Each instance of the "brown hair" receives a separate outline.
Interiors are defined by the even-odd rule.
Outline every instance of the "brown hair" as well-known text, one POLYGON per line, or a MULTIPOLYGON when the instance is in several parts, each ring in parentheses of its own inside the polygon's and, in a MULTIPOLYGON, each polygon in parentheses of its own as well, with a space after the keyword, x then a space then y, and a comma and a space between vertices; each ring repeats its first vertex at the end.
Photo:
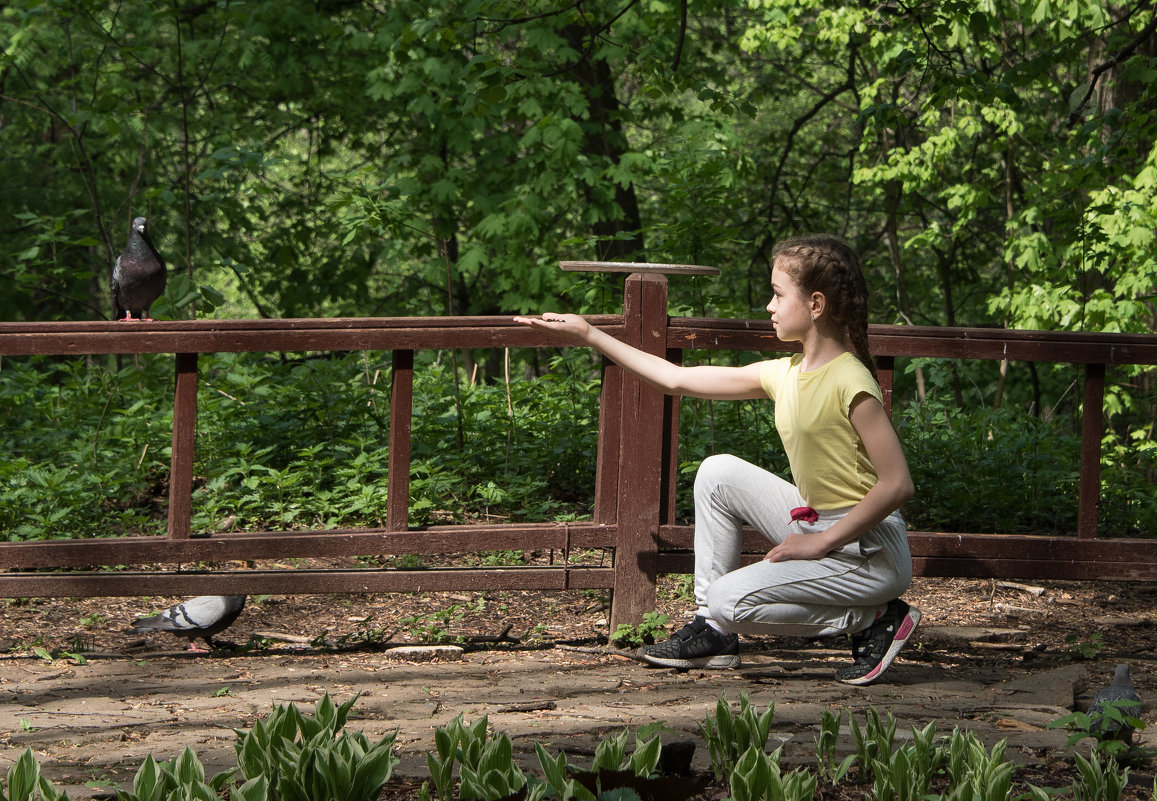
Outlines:
POLYGON ((825 296, 831 320, 845 331, 858 357, 878 381, 875 364, 869 350, 867 333, 868 319, 868 291, 859 258, 850 245, 838 236, 824 234, 811 234, 784 239, 775 245, 771 255, 772 263, 791 276, 799 288, 806 294, 820 292, 825 296))

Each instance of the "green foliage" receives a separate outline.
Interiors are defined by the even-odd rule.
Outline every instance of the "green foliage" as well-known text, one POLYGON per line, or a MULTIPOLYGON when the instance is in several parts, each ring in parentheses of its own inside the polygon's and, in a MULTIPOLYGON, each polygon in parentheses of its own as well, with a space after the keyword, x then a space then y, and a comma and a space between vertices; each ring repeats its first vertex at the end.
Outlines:
POLYGON ((488 728, 488 718, 484 716, 467 725, 460 714, 446 726, 435 728, 435 750, 426 754, 431 780, 423 786, 421 797, 429 799, 431 782, 435 798, 441 801, 463 800, 492 801, 520 797, 527 799, 556 798, 560 801, 628 798, 617 785, 625 778, 648 779, 653 776, 661 754, 661 745, 658 735, 646 739, 636 734, 634 751, 627 753, 628 729, 602 740, 596 748, 590 771, 575 771, 568 764, 565 753, 553 758, 540 743, 534 743, 543 778, 527 777, 512 759, 512 742, 504 733, 492 737, 488 728), (457 797, 454 791, 455 766, 460 778, 457 797))
POLYGON ((327 693, 316 703, 313 717, 305 716, 292 704, 278 706, 266 719, 257 721, 248 733, 239 732, 235 746, 240 772, 252 785, 247 792, 257 794, 259 781, 265 784, 264 796, 270 801, 315 801, 319 799, 347 799, 351 801, 372 801, 378 797, 399 761, 393 751, 395 735, 390 733, 373 744, 360 732, 343 731, 350 709, 357 700, 357 696, 336 707, 327 693))
MULTIPOLYGON (((488 729, 488 716, 483 716, 470 725, 464 724, 463 717, 460 713, 448 726, 435 728, 435 752, 427 753, 427 763, 439 801, 452 801, 455 797, 453 790, 454 767, 458 764, 460 779, 458 799, 475 801, 497 801, 511 796, 528 784, 525 775, 513 760, 511 739, 503 733, 491 738, 488 729)), ((546 788, 541 786, 533 795, 539 798, 546 788)))
MULTIPOLYGON (((303 801, 377 799, 389 780, 398 758, 392 754, 392 735, 371 748, 363 735, 342 731, 355 698, 336 707, 327 694, 316 703, 313 717, 302 714, 294 705, 279 706, 248 733, 237 731, 236 750, 240 767, 207 778, 196 754, 187 748, 175 759, 159 763, 150 754, 137 770, 130 790, 117 789, 118 801, 172 801, 176 799, 259 801, 294 798, 303 801), (360 743, 358 761, 345 745, 360 743), (234 779, 239 769, 246 781, 234 779)), ((662 754, 659 737, 636 734, 634 751, 627 753, 629 730, 603 739, 596 749, 589 772, 573 768, 564 752, 552 757, 540 743, 534 742, 542 777, 526 776, 514 761, 511 738, 501 733, 491 734, 486 716, 467 725, 460 714, 448 726, 435 728, 435 751, 427 754, 434 791, 439 801, 505 801, 509 800, 605 801, 650 798, 691 798, 697 785, 683 778, 654 776, 662 754), (461 775, 455 793, 455 766, 461 775)), ((1012 795, 1013 763, 1006 760, 1004 740, 988 750, 974 734, 956 728, 946 740, 936 737, 934 722, 912 732, 912 741, 893 749, 895 725, 889 712, 886 725, 874 708, 866 712, 867 734, 856 734, 858 753, 870 751, 875 765, 871 798, 881 801, 938 799, 942 801, 1007 801, 1012 795), (943 778, 945 792, 935 796, 927 791, 933 775, 943 778), (866 751, 862 741, 874 742, 866 751)), ((814 797, 819 780, 801 767, 783 775, 779 765, 780 749, 769 754, 753 740, 727 768, 726 779, 732 801, 801 801, 814 797)), ((1075 754, 1078 775, 1071 787, 1072 798, 1082 801, 1113 801, 1122 798, 1129 771, 1095 750, 1088 758, 1075 754)), ((25 749, 7 773, 7 794, 0 792, 0 801, 68 801, 42 775, 32 749, 25 749)), ((1045 801, 1059 792, 1029 785, 1015 798, 1045 801)), ((826 714, 822 728, 829 731, 840 719, 826 714)), ((429 781, 422 786, 418 798, 431 801, 429 781)), ((757 721, 746 705, 738 716, 757 721)), ((721 709, 730 714, 722 697, 721 709)))
POLYGON ((636 734, 633 751, 627 754, 627 744, 630 733, 628 729, 624 729, 619 734, 602 739, 596 748, 592 763, 592 772, 625 770, 641 777, 651 776, 656 769, 661 753, 661 743, 658 734, 646 739, 640 734, 636 734))
POLYGON ((873 798, 877 801, 919 801, 927 796, 934 778, 938 774, 945 759, 945 751, 936 744, 935 722, 919 730, 913 729, 911 742, 877 757, 872 767, 873 785, 873 798))
MULTIPOLYGON (((340 358, 271 359, 249 355, 202 356, 193 506, 193 530, 284 528, 292 529, 385 524, 388 410, 386 382, 389 366, 368 353, 340 358)), ((0 396, 5 424, 0 430, 0 444, 11 457, 0 464, 0 529, 10 539, 152 534, 165 532, 164 496, 171 444, 172 376, 171 358, 143 357, 118 371, 77 361, 6 360, 0 373, 0 396)), ((436 363, 415 372, 411 498, 412 522, 461 522, 490 512, 516 520, 571 519, 589 511, 597 424, 598 382, 581 377, 516 382, 507 387, 481 384, 462 387, 463 442, 459 445, 451 375, 436 363)))
POLYGON ((732 773, 740 757, 752 747, 762 752, 766 746, 774 713, 774 704, 769 705, 763 715, 758 714, 747 695, 742 693, 738 712, 734 712, 727 703, 725 695, 721 696, 713 716, 709 715, 699 726, 701 735, 707 743, 716 780, 721 780, 732 773))
MULTIPOLYGON (((207 781, 204 769, 198 757, 190 748, 186 747, 178 757, 158 764, 150 753, 135 774, 131 791, 117 790, 118 801, 169 801, 173 799, 186 799, 190 801, 215 801, 236 771, 230 770, 216 775, 207 781)), ((254 798, 255 786, 250 785, 244 794, 247 798, 254 798)))
POLYGON ((1112 758, 1102 764, 1100 756, 1095 750, 1086 760, 1080 753, 1073 754, 1080 775, 1072 784, 1073 798, 1077 801, 1120 801, 1124 796, 1124 791, 1128 781, 1129 769, 1118 766, 1112 758))
POLYGON ((874 782, 876 769, 893 751, 895 739, 896 722, 891 713, 887 712, 886 718, 881 719, 879 712, 872 706, 865 711, 865 724, 862 729, 855 717, 851 715, 850 724, 855 749, 858 783, 869 784, 874 782))
MULTIPOLYGON (((201 356, 193 517, 194 531, 303 529, 383 525, 386 512, 389 357, 368 352, 331 357, 224 354, 201 356)), ((115 367, 112 361, 7 358, 0 367, 0 443, 9 457, 0 464, 0 530, 9 540, 164 533, 171 438, 172 357, 144 354, 115 367)), ((451 369, 427 353, 415 373, 411 494, 411 523, 464 522, 494 514, 515 521, 568 520, 589 514, 593 497, 599 385, 588 355, 576 350, 553 362, 555 370, 540 379, 454 385, 451 369)), ((1080 446, 1071 415, 1057 413, 1047 421, 1009 407, 960 410, 935 398, 897 409, 895 417, 919 494, 904 512, 916 530, 1070 533, 1075 529, 1080 446)), ((691 516, 690 484, 701 459, 714 452, 730 452, 787 474, 773 431, 770 404, 683 402, 679 514, 691 516)), ((1143 536, 1157 528, 1157 497, 1151 492, 1157 449, 1147 438, 1119 436, 1114 430, 1106 435, 1102 472, 1101 529, 1112 536, 1143 536)))
MULTIPOLYGON (((955 729, 944 749, 946 756, 946 764, 951 787, 945 801, 1007 801, 1010 797, 1014 765, 1005 759, 1006 741, 1000 741, 989 751, 977 737, 971 733, 955 729)), ((1030 785, 1029 792, 1035 798, 1041 791, 1030 785)))
POLYGON ((906 509, 909 525, 918 530, 947 531, 986 531, 1006 533, 1067 532, 1075 531, 1080 457, 1080 437, 1061 419, 1049 423, 1007 407, 996 409, 975 409, 966 414, 943 402, 929 401, 907 407, 895 416, 919 498, 906 509))
POLYGON ((398 620, 399 625, 405 627, 411 638, 429 644, 447 644, 461 639, 450 634, 449 629, 452 624, 462 618, 466 611, 464 607, 456 603, 443 610, 404 617, 398 620))
POLYGON ((825 710, 822 716, 819 733, 816 738, 817 771, 824 780, 833 785, 841 782, 848 773, 856 758, 856 754, 849 754, 844 759, 837 762, 837 745, 844 715, 842 711, 834 715, 830 710, 825 710))
POLYGON ((1135 702, 1122 699, 1104 705, 1103 710, 1093 714, 1077 711, 1048 722, 1047 728, 1065 728, 1070 731, 1065 744, 1071 748, 1084 739, 1091 739, 1093 743, 1093 753, 1107 762, 1123 765, 1141 756, 1140 751, 1129 741, 1114 738, 1111 734, 1122 723, 1132 731, 1143 731, 1148 724, 1132 714, 1136 708, 1135 702))
POLYGON ((0 801, 63 801, 67 801, 67 795, 53 786, 50 781, 41 774, 40 766, 31 748, 25 748, 20 754, 7 772, 5 792, 0 792, 0 801))
POLYGON ((817 779, 803 768, 797 768, 786 775, 782 775, 778 759, 779 751, 769 755, 761 747, 753 745, 741 754, 730 773, 729 784, 732 801, 808 801, 816 796, 817 779))
MULTIPOLYGON (((19 0, 0 13, 0 74, 6 76, 0 132, 0 320, 102 319, 110 315, 107 275, 134 215, 145 214, 171 270, 159 317, 245 317, 506 314, 559 305, 581 312, 618 311, 618 278, 558 271, 559 258, 604 258, 718 264, 720 277, 671 279, 673 314, 763 316, 771 242, 806 229, 845 234, 862 254, 873 297, 872 321, 1152 333, 1157 219, 1157 63, 1142 42, 1155 11, 1082 0, 858 6, 791 2, 699 3, 688 31, 647 3, 531 4, 514 1, 374 5, 287 0, 154 6, 137 15, 100 0, 19 0)), ((385 513, 385 408, 375 380, 385 362, 289 357, 280 362, 247 354, 203 359, 195 530, 379 525, 385 513)), ((104 366, 39 359, 1 371, 0 529, 8 539, 162 533, 169 429, 167 360, 146 355, 104 366)), ((548 373, 553 384, 494 383, 507 370, 492 354, 467 354, 481 380, 440 354, 421 372, 411 502, 414 524, 490 514, 537 520, 583 515, 589 507, 595 412, 591 357, 512 352, 512 374, 548 373)), ((1076 434, 1062 402, 1072 378, 1021 364, 1001 378, 992 365, 920 362, 896 376, 897 417, 908 440, 919 496, 908 512, 915 529, 1014 532, 1071 531, 1075 517, 1076 434), (931 403, 917 396, 916 366, 930 386, 931 403)), ((1132 366, 1115 371, 1102 464, 1102 527, 1122 536, 1157 531, 1151 370, 1132 366)), ((682 487, 705 456, 726 450, 785 473, 766 404, 683 402, 682 487)), ((679 514, 689 515, 691 493, 681 490, 679 514)))
POLYGON ((1157 531, 1157 505, 1154 501, 1154 478, 1157 474, 1157 442, 1152 437, 1151 424, 1131 430, 1120 431, 1112 430, 1102 439, 1102 480, 1101 485, 1100 524, 1105 531, 1119 532, 1137 535, 1157 531))
POLYGON ((663 633, 666 625, 669 621, 669 615, 655 611, 651 611, 643 614, 640 624, 620 623, 610 637, 611 642, 625 648, 636 647, 655 642, 657 635, 663 633))
POLYGON ((676 307, 727 314, 757 310, 766 285, 765 257, 772 239, 807 228, 844 232, 862 249, 880 305, 876 319, 1096 330, 1150 331, 1157 173, 1152 53, 1135 43, 1154 13, 1081 0, 1067 3, 915 3, 898 8, 785 2, 701 3, 688 31, 650 5, 589 2, 582 6, 495 2, 359 4, 261 0, 244 5, 160 6, 128 16, 109 3, 20 0, 0 16, 0 68, 6 82, 0 203, 0 319, 59 319, 108 316, 107 271, 136 212, 149 216, 175 279, 159 307, 171 315, 292 316, 517 312, 566 298, 572 307, 605 310, 605 281, 558 272, 559 256, 711 263, 730 268, 715 280, 676 282, 676 307))
POLYGON ((1076 634, 1067 634, 1065 640, 1067 647, 1066 654, 1069 659, 1080 661, 1091 661, 1097 659, 1105 646, 1103 642, 1103 633, 1099 631, 1093 631, 1087 640, 1082 639, 1076 634))

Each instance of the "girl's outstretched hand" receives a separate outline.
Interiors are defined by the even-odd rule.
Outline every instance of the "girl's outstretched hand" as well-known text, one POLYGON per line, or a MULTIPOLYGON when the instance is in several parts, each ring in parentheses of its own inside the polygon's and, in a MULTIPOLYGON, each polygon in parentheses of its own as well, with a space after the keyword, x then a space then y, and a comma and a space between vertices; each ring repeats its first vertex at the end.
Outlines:
POLYGON ((513 318, 514 322, 580 339, 585 339, 592 329, 588 322, 580 315, 559 313, 545 313, 540 317, 529 317, 517 316, 513 318))

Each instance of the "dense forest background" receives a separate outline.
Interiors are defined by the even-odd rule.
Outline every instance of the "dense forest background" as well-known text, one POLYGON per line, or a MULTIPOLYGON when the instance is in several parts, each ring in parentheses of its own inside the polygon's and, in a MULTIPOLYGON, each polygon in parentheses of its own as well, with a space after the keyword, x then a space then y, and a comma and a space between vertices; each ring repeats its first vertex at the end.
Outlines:
MULTIPOLYGON (((144 215, 172 273, 154 317, 276 317, 512 314, 559 307, 580 312, 617 312, 617 278, 561 272, 560 258, 714 264, 720 277, 671 280, 672 314, 763 317, 771 245, 785 235, 822 229, 851 239, 865 260, 877 323, 1153 333, 1157 272, 1157 18, 1153 3, 1076 0, 832 3, 803 0, 404 1, 268 0, 131 4, 101 0, 11 0, 0 12, 0 320, 110 319, 109 270, 135 216, 144 215)), ((351 356, 339 377, 313 359, 207 359, 198 459, 205 483, 203 525, 323 525, 373 518, 384 420, 370 399, 388 355, 351 356), (328 394, 290 434, 284 430, 321 378, 361 399, 336 416, 328 394), (310 455, 285 444, 305 426, 331 443, 310 455), (284 484, 293 464, 332 483, 306 491, 284 484), (326 494, 322 509, 285 508, 326 494)), ((897 381, 898 419, 922 490, 924 526, 1071 531, 1072 510, 1052 500, 1077 477, 1073 418, 1080 396, 1072 366, 910 361, 897 381), (975 472, 944 470, 946 457, 975 472)), ((0 365, 4 449, 12 456, 0 470, 0 523, 11 536, 104 529, 115 511, 125 532, 161 524, 146 502, 164 480, 167 366, 9 359, 0 365)), ((520 449, 512 434, 589 421, 594 396, 590 356, 515 354, 515 377, 548 375, 517 391, 539 400, 513 412, 505 389, 476 424, 495 439, 494 461, 466 455, 461 446, 418 451, 415 516, 473 503, 509 514, 568 514, 529 497, 574 498, 591 464, 585 436, 531 437, 520 449)), ((1154 532, 1153 372, 1132 368, 1112 371, 1106 409, 1103 516, 1118 533, 1154 532)), ((427 355, 429 403, 456 398, 423 423, 457 427, 505 371, 493 354, 427 355)), ((766 414, 749 406, 687 403, 684 418, 705 433, 684 436, 687 472, 711 449, 774 450, 766 414)))

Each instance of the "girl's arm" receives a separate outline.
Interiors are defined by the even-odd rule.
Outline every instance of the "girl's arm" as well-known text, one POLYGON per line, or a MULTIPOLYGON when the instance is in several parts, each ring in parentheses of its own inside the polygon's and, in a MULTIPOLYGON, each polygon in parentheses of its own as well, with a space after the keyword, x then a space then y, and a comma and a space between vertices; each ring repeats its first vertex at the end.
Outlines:
POLYGON ((856 539, 898 509, 914 495, 914 488, 899 439, 880 401, 865 393, 854 398, 850 411, 850 420, 864 444, 869 459, 877 471, 878 481, 859 503, 842 519, 825 531, 806 534, 790 534, 783 543, 771 549, 765 557, 770 562, 821 558, 836 549, 856 539))
POLYGON ((767 397, 759 380, 760 364, 756 363, 740 367, 710 366, 683 366, 672 363, 656 355, 647 353, 620 341, 587 323, 580 315, 547 313, 539 317, 514 317, 515 322, 568 336, 594 348, 618 365, 665 393, 719 400, 732 400, 767 397))

